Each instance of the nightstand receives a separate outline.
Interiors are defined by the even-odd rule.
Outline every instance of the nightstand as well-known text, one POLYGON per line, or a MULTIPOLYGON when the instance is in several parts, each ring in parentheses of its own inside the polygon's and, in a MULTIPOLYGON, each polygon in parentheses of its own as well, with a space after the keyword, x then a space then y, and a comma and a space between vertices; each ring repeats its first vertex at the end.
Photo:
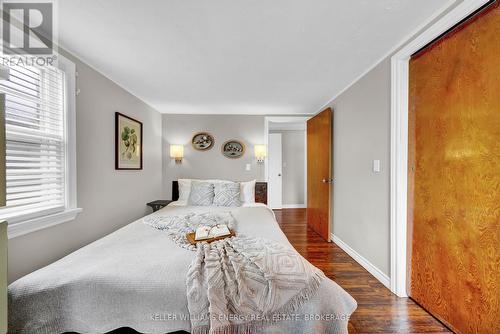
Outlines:
POLYGON ((171 200, 157 200, 147 203, 147 206, 151 207, 153 210, 153 212, 155 212, 161 209, 166 206, 173 201, 171 200))

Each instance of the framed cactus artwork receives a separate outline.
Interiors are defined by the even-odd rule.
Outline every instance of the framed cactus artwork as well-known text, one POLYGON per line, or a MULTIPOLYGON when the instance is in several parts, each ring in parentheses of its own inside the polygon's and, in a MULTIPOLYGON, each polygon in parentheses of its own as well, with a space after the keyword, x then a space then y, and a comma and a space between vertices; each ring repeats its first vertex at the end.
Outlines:
POLYGON ((115 169, 120 170, 142 170, 143 162, 143 154, 142 149, 143 135, 142 122, 134 119, 118 112, 115 112, 115 169))

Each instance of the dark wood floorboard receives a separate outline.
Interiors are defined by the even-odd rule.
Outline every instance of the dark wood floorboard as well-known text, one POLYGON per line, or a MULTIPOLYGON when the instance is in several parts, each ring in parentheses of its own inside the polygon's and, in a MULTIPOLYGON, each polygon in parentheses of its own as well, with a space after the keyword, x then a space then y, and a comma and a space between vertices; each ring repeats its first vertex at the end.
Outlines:
POLYGON ((374 277, 335 244, 326 242, 317 234, 306 225, 306 209, 285 209, 275 211, 279 225, 297 251, 314 265, 323 270, 326 275, 342 287, 355 298, 359 306, 350 319, 349 328, 349 333, 353 334, 396 333, 451 333, 448 329, 409 298, 398 298, 393 294, 374 277))

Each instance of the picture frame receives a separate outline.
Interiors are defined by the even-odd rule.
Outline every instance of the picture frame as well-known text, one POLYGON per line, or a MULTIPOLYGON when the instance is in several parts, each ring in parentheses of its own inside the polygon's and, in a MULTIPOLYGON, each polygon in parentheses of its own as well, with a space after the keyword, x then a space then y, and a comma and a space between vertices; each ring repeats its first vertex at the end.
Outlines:
POLYGON ((240 158, 244 155, 245 151, 245 146, 243 142, 238 140, 233 139, 227 141, 222 144, 221 149, 223 155, 228 158, 232 159, 236 159, 240 158))
POLYGON ((115 170, 143 170, 143 123, 135 119, 121 113, 115 111, 115 170))
POLYGON ((194 149, 200 151, 205 151, 209 150, 214 146, 215 142, 215 138, 210 133, 206 132, 199 132, 194 134, 192 138, 191 143, 194 149))

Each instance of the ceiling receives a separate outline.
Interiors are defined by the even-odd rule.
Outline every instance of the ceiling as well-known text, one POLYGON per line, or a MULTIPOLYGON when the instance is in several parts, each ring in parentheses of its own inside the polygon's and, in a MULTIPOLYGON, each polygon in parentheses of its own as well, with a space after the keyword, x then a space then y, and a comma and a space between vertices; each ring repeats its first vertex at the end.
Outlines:
POLYGON ((316 112, 364 72, 380 60, 437 12, 442 11, 451 0, 249 0, 150 0, 146 1, 128 0, 59 0, 59 36, 61 45, 99 71, 162 113, 221 114, 308 114, 316 112))

